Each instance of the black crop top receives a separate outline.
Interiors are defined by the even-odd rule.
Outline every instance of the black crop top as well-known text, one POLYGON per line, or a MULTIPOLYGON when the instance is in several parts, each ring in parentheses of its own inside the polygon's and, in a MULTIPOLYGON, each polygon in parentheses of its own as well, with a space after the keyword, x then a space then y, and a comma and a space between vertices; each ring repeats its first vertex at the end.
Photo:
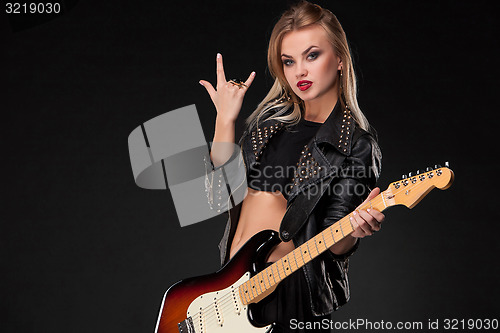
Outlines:
POLYGON ((287 187, 291 185, 292 178, 297 167, 296 165, 299 160, 301 154, 301 150, 307 145, 323 123, 309 121, 302 118, 298 124, 289 129, 285 129, 279 133, 275 134, 262 153, 260 165, 250 170, 248 178, 248 186, 253 189, 261 191, 273 192, 277 191, 281 192, 284 197, 287 198, 287 187))

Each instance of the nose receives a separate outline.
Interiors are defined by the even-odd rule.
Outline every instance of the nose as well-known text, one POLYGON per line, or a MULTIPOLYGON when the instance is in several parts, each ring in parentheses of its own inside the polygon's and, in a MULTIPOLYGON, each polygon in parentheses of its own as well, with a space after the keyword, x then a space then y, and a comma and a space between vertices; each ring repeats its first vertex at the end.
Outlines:
POLYGON ((297 63, 296 70, 296 74, 297 79, 305 77, 307 74, 307 70, 303 62, 299 62, 301 63, 297 63))

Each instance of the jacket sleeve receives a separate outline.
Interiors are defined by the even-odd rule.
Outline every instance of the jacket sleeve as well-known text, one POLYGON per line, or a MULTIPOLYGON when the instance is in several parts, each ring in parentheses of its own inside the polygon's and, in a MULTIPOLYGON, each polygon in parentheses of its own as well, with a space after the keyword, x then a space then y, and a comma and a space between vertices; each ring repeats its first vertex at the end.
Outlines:
POLYGON ((210 157, 210 151, 203 156, 205 171, 205 191, 210 209, 220 213, 227 211, 234 206, 243 200, 246 189, 246 169, 243 161, 242 150, 238 145, 233 144, 233 152, 230 158, 222 165, 215 168, 210 157))
MULTIPOLYGON (((325 199, 325 217, 322 222, 321 231, 330 226, 351 212, 364 201, 375 185, 380 173, 381 165, 381 154, 377 143, 370 134, 366 133, 354 142, 349 156, 345 160, 337 174, 335 179, 331 182, 329 190, 330 190, 325 199)), ((348 252, 338 256, 330 251, 326 251, 336 260, 343 261, 353 254, 359 245, 359 237, 354 245, 348 252)))

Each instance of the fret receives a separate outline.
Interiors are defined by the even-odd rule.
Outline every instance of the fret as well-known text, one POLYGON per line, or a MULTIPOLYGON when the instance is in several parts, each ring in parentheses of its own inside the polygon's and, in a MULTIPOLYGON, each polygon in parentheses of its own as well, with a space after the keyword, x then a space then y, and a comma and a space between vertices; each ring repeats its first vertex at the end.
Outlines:
POLYGON ((245 283, 246 287, 246 290, 249 302, 255 297, 253 294, 252 289, 249 287, 251 287, 250 280, 245 283))
POLYGON ((351 220, 348 216, 347 218, 343 218, 345 219, 348 224, 349 222, 349 226, 350 225, 352 230, 354 230, 354 226, 352 225, 351 220))
POLYGON ((333 226, 335 225, 333 225, 329 227, 330 232, 332 236, 333 245, 336 243, 333 231, 333 226))
POLYGON ((305 243, 305 244, 307 248, 307 253, 309 254, 309 258, 310 258, 308 261, 312 260, 314 258, 312 258, 308 244, 308 242, 305 243))
POLYGON ((280 261, 283 267, 283 272, 285 276, 286 278, 287 276, 284 265, 283 259, 280 260, 280 261))
POLYGON ((256 290, 255 285, 252 285, 252 281, 254 280, 251 279, 246 282, 250 285, 250 288, 251 286, 250 290, 252 297, 252 299, 256 297, 257 295, 258 297, 258 294, 256 290), (256 294, 254 296, 254 290, 256 294))
POLYGON ((240 298, 243 299, 244 299, 245 304, 248 304, 250 300, 251 299, 247 298, 248 294, 248 290, 245 288, 245 284, 242 284, 239 289, 240 291, 240 298))
POLYGON ((289 265, 290 271, 290 272, 294 272, 296 268, 293 268, 291 261, 290 263, 289 252, 286 257, 287 257, 288 267, 289 265))
POLYGON ((272 265, 275 266, 277 274, 278 274, 279 280, 280 281, 284 279, 282 278, 281 277, 279 271, 279 269, 276 261, 275 264, 272 265))
POLYGON ((339 227, 340 230, 342 235, 342 239, 341 237, 342 240, 345 236, 343 232, 341 223, 338 223, 339 225, 338 229, 339 227))
POLYGON ((325 248, 325 250, 329 248, 329 247, 326 240, 324 236, 324 232, 321 232, 321 236, 322 236, 325 248))
POLYGON ((274 278, 272 271, 272 267, 271 269, 271 273, 269 273, 269 267, 265 269, 266 275, 270 286, 274 285, 271 282, 269 277, 272 276, 273 276, 273 280, 274 278))
POLYGON ((387 208, 387 205, 385 201, 385 199, 383 193, 384 195, 383 191, 381 196, 384 207, 384 209, 387 208))
POLYGON ((255 290, 257 294, 257 296, 261 294, 262 293, 262 289, 260 288, 260 284, 258 282, 257 275, 253 277, 249 280, 252 281, 253 281, 253 285, 255 286, 255 290))
POLYGON ((348 223, 344 223, 346 228, 347 226, 348 228, 348 234, 354 231, 354 229, 351 223, 349 222, 351 221, 344 221, 348 223))
POLYGON ((266 290, 270 287, 266 286, 266 283, 264 277, 264 271, 261 272, 256 275, 257 277, 260 273, 259 281, 260 279, 260 284, 264 286, 264 290, 266 290))
POLYGON ((293 255, 297 268, 298 269, 300 267, 297 261, 295 254, 296 251, 295 250, 291 252, 293 255))
POLYGON ((301 255, 302 261, 304 266, 306 263, 306 262, 304 258, 302 253, 302 249, 303 245, 301 245, 298 249, 301 255))
POLYGON ((253 280, 255 286, 256 286, 255 290, 257 291, 257 295, 260 295, 262 293, 262 289, 260 283, 259 284, 258 274, 255 275, 255 276, 250 279, 253 280))
POLYGON ((273 278, 274 284, 277 284, 275 277, 275 274, 273 270, 273 267, 277 266, 273 263, 270 267, 271 269, 271 274, 273 278))
POLYGON ((316 236, 311 239, 314 243, 317 251, 317 255, 318 255, 322 252, 320 252, 316 241, 316 236))

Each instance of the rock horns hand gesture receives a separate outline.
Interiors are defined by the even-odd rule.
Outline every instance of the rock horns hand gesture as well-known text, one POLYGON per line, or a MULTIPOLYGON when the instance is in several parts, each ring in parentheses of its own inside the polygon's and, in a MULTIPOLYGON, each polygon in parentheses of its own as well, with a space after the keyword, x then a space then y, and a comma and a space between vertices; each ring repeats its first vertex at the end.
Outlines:
POLYGON ((246 92, 254 80, 255 72, 251 73, 245 82, 241 83, 236 82, 233 80, 227 81, 225 75, 223 66, 222 55, 218 52, 216 60, 217 85, 215 90, 210 82, 204 80, 200 80, 199 83, 205 87, 209 95, 217 110, 217 117, 226 121, 230 121, 235 122, 241 109, 243 99, 246 92))

